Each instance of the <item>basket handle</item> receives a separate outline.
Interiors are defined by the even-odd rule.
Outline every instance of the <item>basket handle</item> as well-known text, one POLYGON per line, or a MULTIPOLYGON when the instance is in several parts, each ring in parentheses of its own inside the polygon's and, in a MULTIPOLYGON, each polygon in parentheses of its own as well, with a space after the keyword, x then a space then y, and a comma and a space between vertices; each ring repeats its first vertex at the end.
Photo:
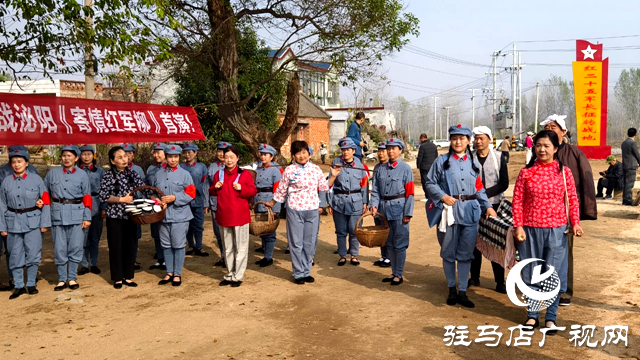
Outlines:
POLYGON ((164 193, 159 189, 155 187, 144 185, 146 186, 141 186, 134 189, 133 189, 131 193, 135 193, 142 190, 151 190, 155 192, 159 195, 160 198, 164 196, 164 193))
POLYGON ((271 207, 268 203, 261 201, 254 203, 251 209, 254 210, 256 206, 260 204, 264 205, 267 210, 270 224, 274 222, 274 215, 271 207))
POLYGON ((356 228, 361 226, 361 222, 362 223, 364 218, 368 216, 376 217, 380 217, 383 221, 385 225, 385 226, 389 227, 389 224, 386 218, 381 214, 377 212, 373 213, 374 212, 366 212, 360 217, 356 223, 356 228))

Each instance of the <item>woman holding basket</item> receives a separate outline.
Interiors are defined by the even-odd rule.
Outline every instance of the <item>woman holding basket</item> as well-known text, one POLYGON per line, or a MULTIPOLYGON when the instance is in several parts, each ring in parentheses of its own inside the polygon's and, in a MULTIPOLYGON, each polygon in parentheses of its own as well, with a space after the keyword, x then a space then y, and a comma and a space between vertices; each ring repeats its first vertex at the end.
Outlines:
POLYGON ((131 287, 136 287, 137 283, 133 282, 136 244, 136 225, 130 220, 128 215, 125 211, 126 204, 131 204, 134 200, 132 192, 135 188, 145 185, 143 180, 137 173, 128 167, 128 158, 122 146, 116 146, 109 149, 110 170, 105 173, 102 179, 99 192, 99 201, 107 204, 105 209, 111 278, 115 289, 121 289, 124 284, 131 287))
MULTIPOLYGON (((268 202, 272 200, 274 192, 278 188, 281 178, 283 170, 278 164, 272 161, 277 152, 273 147, 267 144, 259 144, 259 150, 260 165, 256 170, 255 185, 257 189, 257 193, 255 197, 255 202, 268 202)), ((262 243, 261 247, 264 253, 264 258, 254 263, 262 267, 266 267, 273 264, 273 252, 275 247, 276 235, 275 230, 273 233, 261 235, 262 243)), ((265 205, 261 204, 255 204, 255 214, 268 212, 265 205)), ((276 219, 280 210, 280 204, 276 203, 271 209, 276 219)))

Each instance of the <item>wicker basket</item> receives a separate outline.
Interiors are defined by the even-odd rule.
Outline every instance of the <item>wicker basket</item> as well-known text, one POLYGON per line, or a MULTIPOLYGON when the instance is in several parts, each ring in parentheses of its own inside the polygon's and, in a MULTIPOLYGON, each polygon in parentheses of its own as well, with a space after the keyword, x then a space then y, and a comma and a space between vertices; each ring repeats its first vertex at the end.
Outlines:
POLYGON ((267 214, 259 213, 255 213, 255 211, 252 211, 251 217, 251 221, 249 224, 249 231, 251 235, 258 236, 266 234, 274 233, 279 225, 280 221, 279 217, 275 216, 270 206, 265 202, 256 202, 252 208, 254 210, 256 205, 260 204, 265 205, 267 210, 267 214))
POLYGON ((367 212, 360 217, 356 223, 355 234, 357 239, 361 245, 372 248, 373 247, 382 247, 386 245, 387 240, 390 230, 388 222, 386 218, 382 214, 378 213, 367 212), (383 221, 385 225, 365 226, 361 226, 363 219, 368 216, 380 217, 383 221))
MULTIPOLYGON (((159 212, 146 215, 130 215, 131 221, 138 225, 142 225, 156 223, 162 221, 165 217, 166 208, 159 212)), ((152 190, 156 192, 160 197, 164 197, 164 193, 160 190, 152 186, 142 186, 133 190, 132 193, 135 193, 141 190, 152 190)))

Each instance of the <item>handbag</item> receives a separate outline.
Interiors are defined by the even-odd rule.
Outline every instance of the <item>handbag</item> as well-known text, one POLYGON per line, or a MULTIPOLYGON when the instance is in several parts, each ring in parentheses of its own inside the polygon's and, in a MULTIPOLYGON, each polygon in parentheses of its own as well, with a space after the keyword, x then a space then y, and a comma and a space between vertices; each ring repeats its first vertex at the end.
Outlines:
MULTIPOLYGON (((441 200, 437 205, 430 199, 428 199, 425 205, 426 214, 427 214, 428 223, 430 228, 438 224, 441 219, 444 206, 443 202, 441 200)), ((450 193, 451 185, 449 177, 448 170, 444 170, 448 189, 446 190, 450 193)))
POLYGON ((568 234, 572 232, 572 226, 570 221, 570 217, 569 204, 568 197, 567 182, 565 173, 563 168, 562 174, 563 172, 564 188, 565 188, 564 201, 567 219, 567 228, 564 233, 568 234))

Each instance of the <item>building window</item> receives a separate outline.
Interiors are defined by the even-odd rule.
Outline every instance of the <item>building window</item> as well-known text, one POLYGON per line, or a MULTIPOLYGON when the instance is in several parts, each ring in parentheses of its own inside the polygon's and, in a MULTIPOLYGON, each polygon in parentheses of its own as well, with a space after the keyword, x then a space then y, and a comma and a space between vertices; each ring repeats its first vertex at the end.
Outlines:
POLYGON ((323 75, 319 73, 304 71, 306 72, 301 72, 300 76, 302 81, 303 92, 315 101, 318 105, 323 106, 325 105, 325 99, 326 95, 325 90, 325 79, 323 75))

